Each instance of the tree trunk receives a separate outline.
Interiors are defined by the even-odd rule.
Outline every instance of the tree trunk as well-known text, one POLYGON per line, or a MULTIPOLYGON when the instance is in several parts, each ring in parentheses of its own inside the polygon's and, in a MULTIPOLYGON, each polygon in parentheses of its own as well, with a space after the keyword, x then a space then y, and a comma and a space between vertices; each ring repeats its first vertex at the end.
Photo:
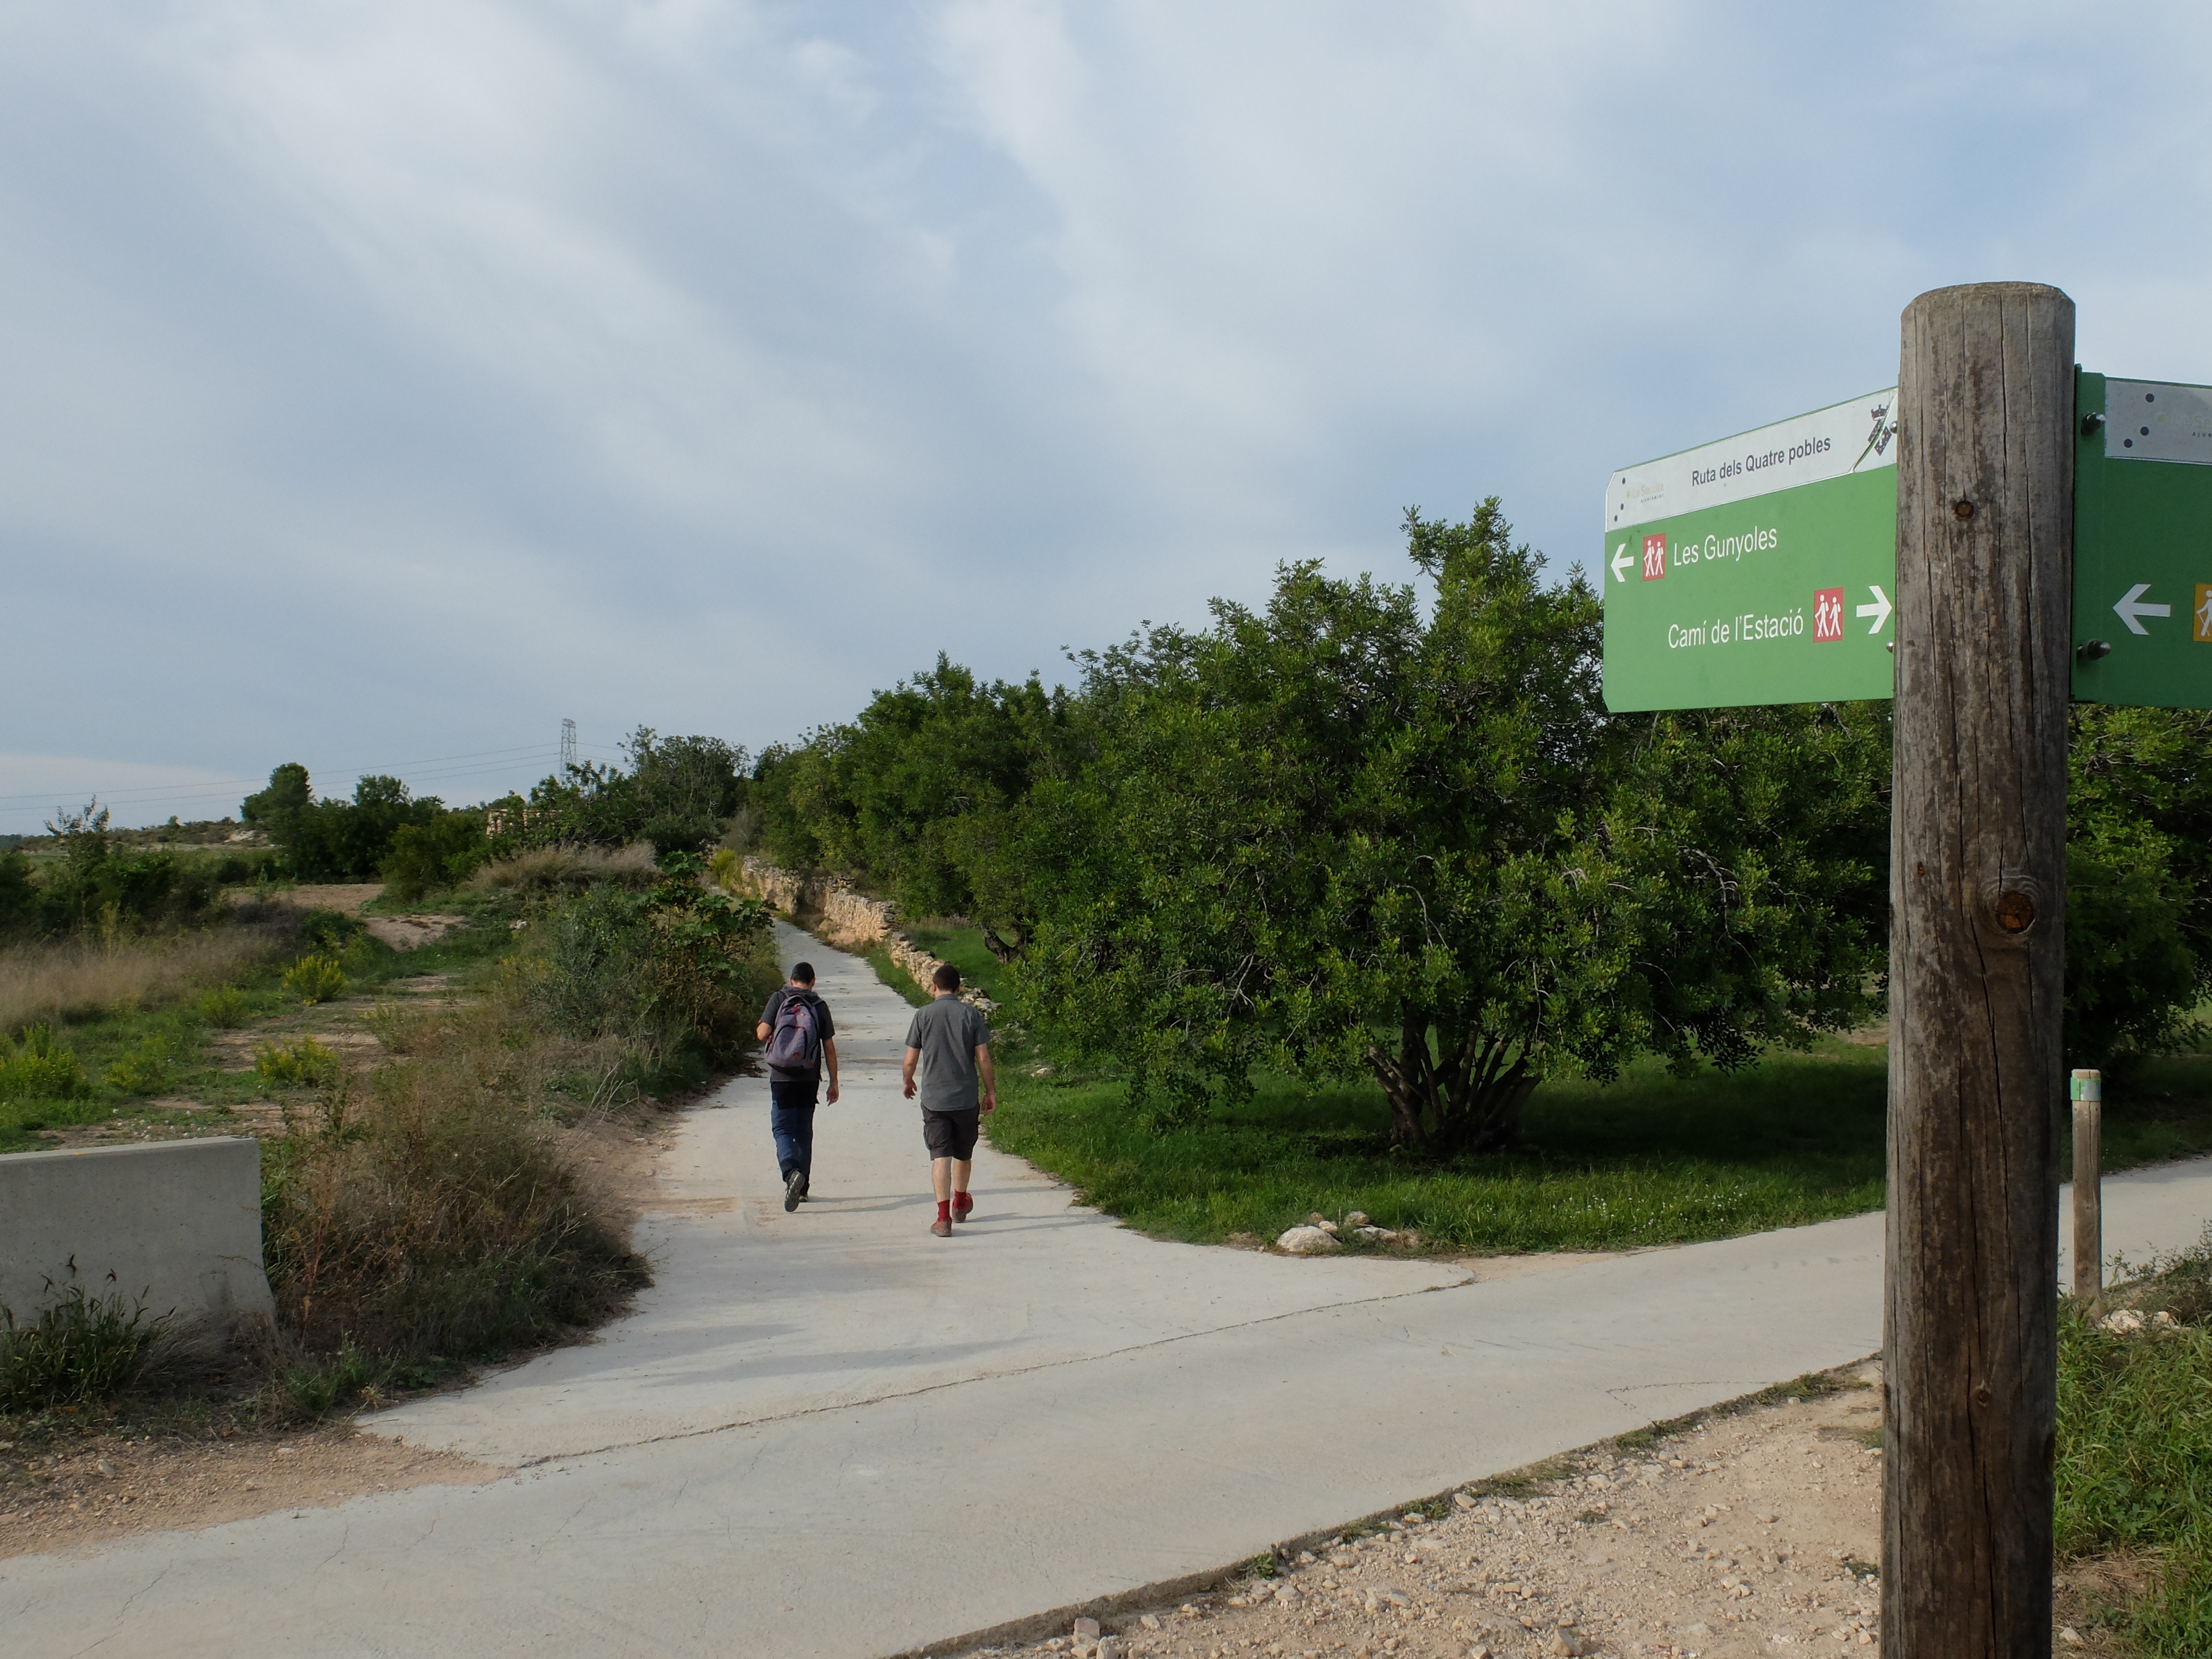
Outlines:
POLYGON ((1485 1153, 1504 1150, 1518 1139, 1522 1109, 1538 1081, 1514 1046, 1470 1024, 1455 1040, 1453 1032, 1425 1011, 1407 1011, 1395 1055, 1370 1045, 1370 1065, 1391 1104, 1391 1145, 1445 1154, 1466 1151, 1485 1153))

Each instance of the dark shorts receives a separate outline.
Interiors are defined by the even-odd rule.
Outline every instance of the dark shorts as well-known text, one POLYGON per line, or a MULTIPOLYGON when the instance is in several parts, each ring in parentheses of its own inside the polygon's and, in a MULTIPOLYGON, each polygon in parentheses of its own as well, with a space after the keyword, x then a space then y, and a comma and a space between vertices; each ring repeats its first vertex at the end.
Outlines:
POLYGON ((963 1162, 971 1159, 978 1139, 980 1122, 980 1108, 945 1113, 925 1109, 922 1113, 925 1142, 933 1159, 946 1158, 963 1162))

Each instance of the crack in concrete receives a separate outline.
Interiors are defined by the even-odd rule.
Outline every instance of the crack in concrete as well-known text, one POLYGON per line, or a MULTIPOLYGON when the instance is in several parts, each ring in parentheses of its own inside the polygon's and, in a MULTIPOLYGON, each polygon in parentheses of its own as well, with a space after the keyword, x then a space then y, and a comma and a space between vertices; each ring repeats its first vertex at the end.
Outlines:
POLYGON ((1106 1361, 1204 1338, 1250 1329, 1285 1320, 1382 1304, 1433 1292, 1461 1290, 1484 1283, 1471 1273, 1455 1283, 1289 1310, 1260 1318, 1176 1334, 1094 1353, 1044 1361, 1006 1370, 987 1372, 866 1397, 813 1406, 531 1458, 512 1466, 517 1471, 648 1446, 702 1437, 738 1430, 915 1398, 965 1386, 1106 1361))

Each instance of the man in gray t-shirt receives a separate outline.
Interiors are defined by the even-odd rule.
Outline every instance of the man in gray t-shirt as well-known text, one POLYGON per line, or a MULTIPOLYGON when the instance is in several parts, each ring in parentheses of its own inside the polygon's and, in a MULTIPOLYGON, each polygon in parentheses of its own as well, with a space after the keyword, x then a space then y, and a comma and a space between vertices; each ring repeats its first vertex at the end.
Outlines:
POLYGON ((969 1220, 973 1207, 969 1188, 981 1116, 995 1109, 995 1085, 988 1024, 981 1012, 959 999, 959 970, 942 963, 933 975, 933 1001, 915 1012, 908 1033, 902 1066, 902 1092, 908 1099, 920 1098, 926 1143, 930 1153, 937 1216, 931 1230, 937 1237, 950 1237, 954 1220, 969 1220))

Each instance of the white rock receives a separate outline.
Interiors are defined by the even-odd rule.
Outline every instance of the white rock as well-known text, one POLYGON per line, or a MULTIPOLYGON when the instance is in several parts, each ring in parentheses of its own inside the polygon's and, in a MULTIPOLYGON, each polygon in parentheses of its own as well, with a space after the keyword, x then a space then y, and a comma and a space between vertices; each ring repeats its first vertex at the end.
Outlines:
POLYGON ((1096 1641, 1101 1634, 1101 1626, 1097 1620, 1080 1616, 1073 1622, 1072 1633, 1076 1639, 1087 1642, 1096 1641))
POLYGON ((1370 1218, 1365 1212, 1355 1210, 1347 1213, 1344 1218, 1344 1224, 1355 1229, 1370 1224, 1370 1218))
POLYGON ((1149 1632, 1158 1632, 1163 1628, 1163 1623, 1158 1616, 1148 1613, 1140 1616, 1139 1622, 1141 1627, 1149 1632))
POLYGON ((1103 1636, 1095 1645, 1095 1659, 1124 1659, 1127 1653, 1126 1644, 1121 1636, 1103 1636))
POLYGON ((1300 1225, 1288 1229, 1275 1241, 1278 1248, 1289 1254, 1300 1255, 1327 1253, 1342 1248, 1340 1240, 1318 1226, 1300 1225))
POLYGON ((2140 1332, 2146 1323, 2142 1312, 2130 1309, 2123 1309, 2109 1313, 2098 1322, 2100 1328, 2114 1334, 2132 1334, 2140 1332))

